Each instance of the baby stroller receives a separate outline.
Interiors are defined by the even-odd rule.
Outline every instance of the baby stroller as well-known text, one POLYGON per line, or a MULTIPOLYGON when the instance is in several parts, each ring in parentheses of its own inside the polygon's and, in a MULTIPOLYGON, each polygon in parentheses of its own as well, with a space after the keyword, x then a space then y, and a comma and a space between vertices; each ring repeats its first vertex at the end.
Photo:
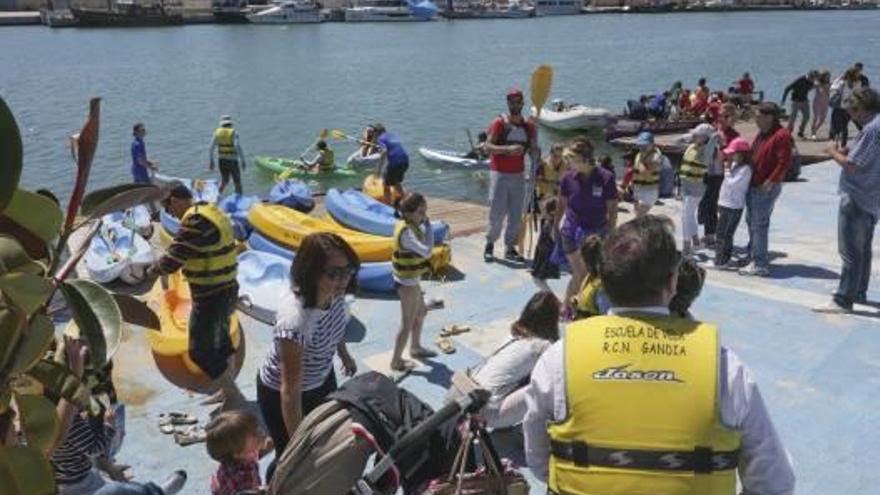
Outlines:
MULTIPOLYGON (((313 411, 305 418, 279 460, 269 488, 269 494, 288 495, 343 495, 347 494, 370 495, 395 493, 399 486, 407 494, 425 493, 431 482, 455 473, 475 470, 475 463, 461 455, 463 445, 469 446, 473 439, 469 431, 463 439, 457 426, 462 416, 479 410, 488 399, 488 392, 478 390, 447 404, 436 412, 407 391, 398 387, 384 375, 372 372, 351 379, 329 397, 330 401, 313 411), (369 458, 376 454, 375 466, 365 475, 369 458)), ((507 493, 493 490, 478 493, 507 493)), ((427 493, 455 493, 442 490, 427 493)))

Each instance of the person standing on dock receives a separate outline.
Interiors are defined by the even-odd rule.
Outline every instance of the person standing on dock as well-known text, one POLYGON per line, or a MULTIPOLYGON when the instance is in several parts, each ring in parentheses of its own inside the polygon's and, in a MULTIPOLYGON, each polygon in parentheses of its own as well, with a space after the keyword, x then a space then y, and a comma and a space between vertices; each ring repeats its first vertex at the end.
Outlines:
POLYGON ((644 131, 637 137, 636 144, 639 150, 634 160, 634 194, 635 204, 634 208, 636 216, 642 216, 647 214, 658 199, 659 195, 660 173, 665 158, 660 150, 654 143, 654 135, 650 132, 644 131))
POLYGON ((853 121, 863 126, 851 150, 834 144, 826 150, 842 169, 839 182, 840 203, 838 217, 838 247, 842 260, 841 276, 838 288, 831 301, 813 309, 818 312, 835 313, 849 313, 854 303, 866 303, 871 272, 873 235, 880 213, 880 95, 872 89, 862 87, 854 90, 851 96, 843 102, 853 121))
POLYGON ((221 195, 231 179, 234 183, 235 193, 239 195, 244 194, 241 182, 241 171, 246 168, 245 158, 240 146, 238 133, 235 131, 232 119, 227 114, 220 118, 219 126, 214 133, 209 152, 209 170, 213 171, 215 166, 214 155, 215 148, 217 149, 221 179, 219 190, 221 195))
POLYGON ((158 166, 147 158, 147 154, 144 139, 146 132, 144 124, 140 122, 133 125, 133 134, 134 138, 131 147, 131 153, 132 161, 131 170, 134 183, 150 184, 152 174, 158 171, 158 166))
POLYGON ((486 148, 490 155, 489 214, 489 225, 484 252, 484 261, 491 262, 495 260, 494 251, 494 243, 499 239, 505 219, 507 223, 504 238, 506 247, 505 259, 518 263, 524 263, 525 259, 516 250, 524 205, 525 189, 525 156, 530 156, 535 163, 540 159, 540 151, 537 144, 537 130, 534 122, 525 119, 522 114, 524 99, 522 92, 518 89, 511 89, 506 95, 508 114, 499 116, 492 122, 488 130, 488 139, 486 148))
POLYGON ((804 132, 810 120, 810 114, 809 93, 813 88, 818 75, 818 71, 812 70, 809 73, 798 78, 786 87, 782 97, 781 104, 784 105, 789 93, 791 93, 791 110, 788 123, 788 132, 792 133, 799 113, 802 114, 802 119, 798 133, 798 137, 805 138, 804 132))

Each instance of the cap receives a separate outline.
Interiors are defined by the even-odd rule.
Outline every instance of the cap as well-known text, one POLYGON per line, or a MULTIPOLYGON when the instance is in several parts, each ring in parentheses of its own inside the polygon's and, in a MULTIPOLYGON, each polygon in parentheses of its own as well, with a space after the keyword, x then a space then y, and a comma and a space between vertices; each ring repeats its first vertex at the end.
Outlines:
POLYGON ((226 126, 232 126, 233 122, 230 116, 228 115, 222 115, 220 119, 219 124, 221 127, 226 126))
POLYGON ((654 143, 654 136, 651 132, 647 131, 642 131, 638 136, 636 141, 636 145, 641 146, 646 146, 654 143))
POLYGON ((776 103, 772 102, 764 102, 759 104, 757 110, 759 114, 771 115, 778 118, 781 114, 781 109, 776 103))
POLYGON ((741 137, 737 137, 730 142, 727 147, 724 148, 723 153, 726 155, 731 155, 738 152, 746 152, 750 151, 751 147, 746 139, 741 137))
POLYGON ((517 88, 511 88, 507 93, 506 95, 507 99, 515 98, 516 97, 523 98, 523 94, 521 90, 517 88))

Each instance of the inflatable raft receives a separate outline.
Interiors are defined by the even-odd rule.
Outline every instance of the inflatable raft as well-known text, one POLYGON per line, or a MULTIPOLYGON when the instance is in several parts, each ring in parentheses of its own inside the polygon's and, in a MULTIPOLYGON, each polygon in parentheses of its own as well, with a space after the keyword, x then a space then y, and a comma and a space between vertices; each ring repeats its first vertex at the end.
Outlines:
MULTIPOLYGON (((394 209, 356 190, 340 191, 336 189, 330 189, 327 193, 325 199, 325 208, 336 222, 348 228, 370 234, 388 237, 393 235, 395 225, 398 220, 394 215, 394 209)), ((433 221, 434 243, 439 244, 444 242, 449 232, 449 225, 441 221, 433 221)))

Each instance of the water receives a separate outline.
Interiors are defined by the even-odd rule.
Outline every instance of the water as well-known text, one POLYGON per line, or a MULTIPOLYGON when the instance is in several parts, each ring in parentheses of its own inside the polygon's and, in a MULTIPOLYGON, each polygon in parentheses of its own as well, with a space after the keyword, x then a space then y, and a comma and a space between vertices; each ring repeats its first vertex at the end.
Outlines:
MULTIPOLYGON (((156 29, 55 30, 39 27, 0 28, 0 93, 13 108, 23 132, 26 162, 24 183, 29 188, 48 187, 65 196, 73 184, 73 171, 65 139, 83 124, 89 96, 103 97, 100 143, 92 176, 92 188, 129 180, 131 125, 139 120, 146 123, 148 152, 166 174, 207 178, 209 143, 220 114, 234 117, 246 155, 296 156, 315 139, 320 128, 340 128, 355 134, 366 123, 381 121, 401 136, 413 157, 407 184, 436 197, 480 199, 485 195, 485 179, 478 174, 429 166, 415 152, 419 146, 455 149, 467 148, 466 127, 475 133, 504 109, 504 91, 514 85, 527 89, 529 75, 536 65, 547 63, 556 69, 552 96, 619 111, 627 97, 664 88, 679 78, 692 87, 700 76, 707 76, 711 87, 726 87, 744 71, 750 71, 770 99, 779 100, 784 85, 811 68, 830 68, 835 75, 857 60, 864 61, 867 74, 880 83, 880 51, 866 48, 880 44, 880 11, 641 15, 603 15, 510 20, 388 24, 333 24, 290 26, 231 26, 209 25, 156 29)), ((273 179, 251 164, 244 176, 246 190, 266 192, 273 179)), ((340 158, 354 149, 349 143, 332 142, 340 158)), ((542 131, 543 142, 560 137, 542 131)))

